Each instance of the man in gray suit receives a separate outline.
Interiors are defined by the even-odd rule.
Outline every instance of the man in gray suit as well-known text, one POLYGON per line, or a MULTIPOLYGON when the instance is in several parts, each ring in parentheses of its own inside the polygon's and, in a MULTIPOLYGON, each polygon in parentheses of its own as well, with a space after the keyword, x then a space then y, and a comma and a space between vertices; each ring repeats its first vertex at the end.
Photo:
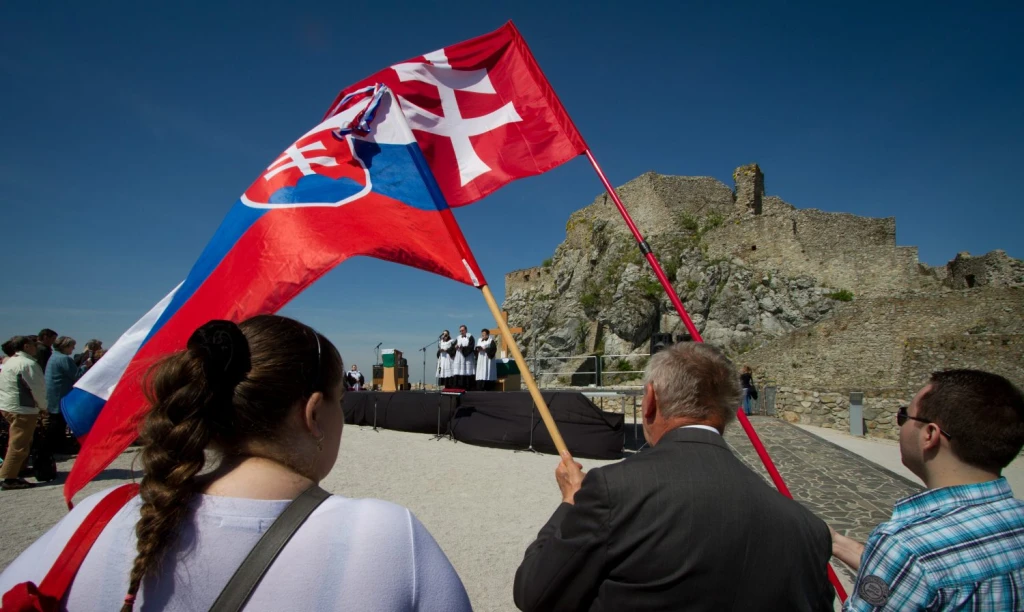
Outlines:
POLYGON ((520 610, 743 610, 832 611, 834 594, 826 576, 832 543, 828 526, 798 503, 783 496, 734 456, 720 435, 734 417, 740 398, 739 379, 732 364, 719 350, 704 344, 680 343, 653 356, 646 375, 642 406, 644 435, 652 448, 622 462, 592 470, 587 476, 567 453, 555 471, 563 501, 527 550, 515 577, 514 600, 520 610))

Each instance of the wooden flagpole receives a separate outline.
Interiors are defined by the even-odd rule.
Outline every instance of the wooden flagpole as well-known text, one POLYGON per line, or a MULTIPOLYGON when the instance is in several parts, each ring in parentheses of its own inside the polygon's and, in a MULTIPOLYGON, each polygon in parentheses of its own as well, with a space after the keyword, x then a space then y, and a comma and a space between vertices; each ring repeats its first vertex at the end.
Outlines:
POLYGON ((480 287, 489 308, 497 323, 504 341, 511 352, 551 438, 559 454, 568 450, 553 418, 520 351, 500 310, 487 284, 480 287))

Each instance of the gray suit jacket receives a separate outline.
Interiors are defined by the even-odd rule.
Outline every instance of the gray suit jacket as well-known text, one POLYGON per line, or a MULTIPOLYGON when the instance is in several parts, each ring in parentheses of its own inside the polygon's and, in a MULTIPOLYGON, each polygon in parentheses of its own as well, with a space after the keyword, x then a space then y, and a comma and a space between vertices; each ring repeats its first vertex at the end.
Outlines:
POLYGON ((670 431, 653 448, 621 462, 589 471, 573 505, 562 503, 528 549, 515 577, 514 600, 520 610, 684 610, 803 611, 832 610, 833 592, 827 578, 827 564, 831 555, 831 538, 827 525, 798 503, 784 497, 735 457, 719 435, 705 430, 689 428, 670 431))

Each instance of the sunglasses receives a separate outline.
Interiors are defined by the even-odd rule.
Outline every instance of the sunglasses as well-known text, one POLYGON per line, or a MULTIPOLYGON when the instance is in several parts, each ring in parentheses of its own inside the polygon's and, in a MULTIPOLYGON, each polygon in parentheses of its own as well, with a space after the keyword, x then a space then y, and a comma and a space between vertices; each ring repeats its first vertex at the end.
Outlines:
MULTIPOLYGON (((936 424, 938 426, 934 421, 922 418, 910 416, 908 413, 908 406, 900 406, 900 407, 897 413, 897 424, 901 427, 905 424, 907 420, 912 420, 928 424, 936 424)), ((944 435, 951 440, 952 436, 945 431, 940 426, 939 429, 940 433, 944 435)))

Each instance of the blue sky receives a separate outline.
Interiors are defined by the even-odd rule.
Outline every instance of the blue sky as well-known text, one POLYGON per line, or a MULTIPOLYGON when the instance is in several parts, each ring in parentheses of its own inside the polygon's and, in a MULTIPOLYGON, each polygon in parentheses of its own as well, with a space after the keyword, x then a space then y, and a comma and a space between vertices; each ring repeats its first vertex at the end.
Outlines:
MULTIPOLYGON (((1024 14, 1021 3, 855 3, 827 8, 821 3, 706 2, 588 3, 585 11, 567 3, 444 3, 445 10, 397 0, 381 11, 379 3, 177 3, 152 9, 149 3, 2 3, 0 9, 0 203, 7 254, 0 294, 0 337, 51 327, 80 341, 99 336, 108 345, 184 277, 233 202, 280 151, 317 122, 339 89, 395 62, 492 30, 513 19, 615 185, 646 172, 714 176, 730 185, 733 168, 754 161, 765 171, 767 191, 798 206, 897 219, 898 244, 919 246, 922 261, 942 265, 960 250, 979 254, 998 248, 1024 258, 1019 180, 1024 127, 1024 42, 1018 33, 1024 14)), ((418 381, 422 362, 419 350, 445 328, 494 326, 479 292, 442 277, 359 257, 342 264, 284 310, 332 337, 346 359, 368 373, 376 343, 406 351, 418 381)), ((563 238, 567 217, 599 194, 602 188, 583 158, 543 175, 513 184, 456 214, 496 295, 502 296, 505 272, 539 264, 563 238)))

